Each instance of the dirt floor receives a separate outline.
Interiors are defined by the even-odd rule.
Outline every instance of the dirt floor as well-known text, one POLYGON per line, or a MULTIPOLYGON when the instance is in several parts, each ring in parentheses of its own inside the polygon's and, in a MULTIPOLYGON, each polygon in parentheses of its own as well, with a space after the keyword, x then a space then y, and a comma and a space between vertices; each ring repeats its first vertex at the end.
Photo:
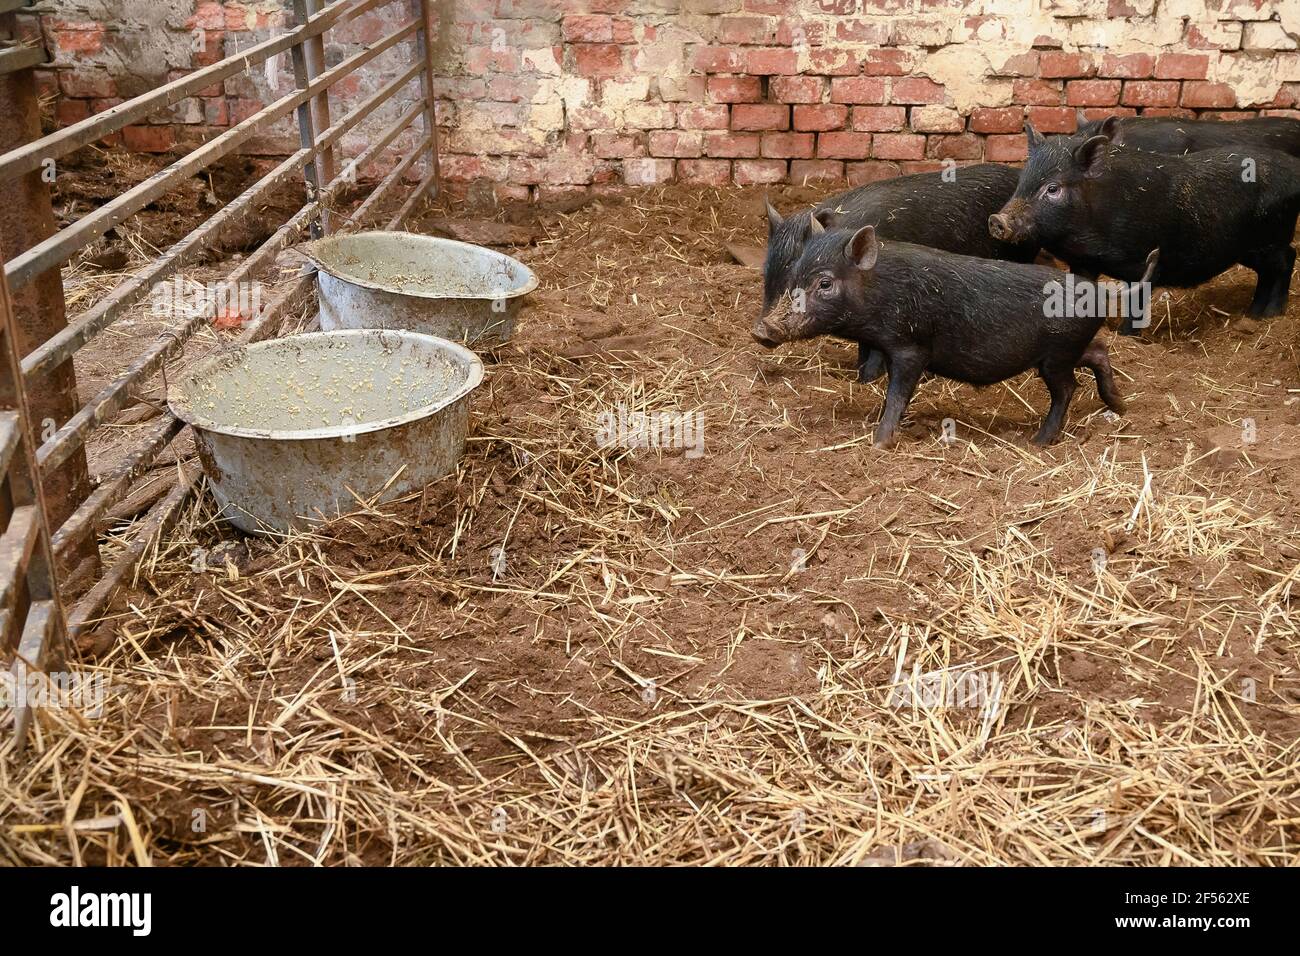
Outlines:
MULTIPOLYGON (((764 241, 757 191, 672 188, 629 193, 535 216, 541 241, 512 251, 540 276, 514 341, 496 351, 472 407, 470 443, 461 470, 405 502, 361 512, 280 544, 241 538, 201 499, 153 553, 84 651, 112 688, 101 716, 43 713, 30 760, 0 759, 0 857, 13 862, 272 864, 1294 864, 1300 839, 1300 637, 1292 592, 1299 576, 1300 297, 1282 319, 1242 320, 1254 275, 1238 269, 1194 292, 1170 289, 1143 338, 1112 338, 1112 358, 1130 409, 1122 419, 1105 414, 1090 379, 1082 381, 1063 440, 1045 451, 1027 444, 1048 404, 1035 376, 980 390, 932 378, 922 383, 894 451, 869 445, 884 390, 854 381, 852 346, 828 339, 764 352, 747 334, 761 299, 759 273, 730 261, 723 245, 764 241), (618 413, 693 413, 703 450, 603 447, 597 431, 618 413)), ((483 206, 441 201, 428 216, 481 217, 483 206)), ((775 191, 782 210, 816 193, 775 191)), ((532 223, 533 213, 497 209, 497 219, 532 223)))

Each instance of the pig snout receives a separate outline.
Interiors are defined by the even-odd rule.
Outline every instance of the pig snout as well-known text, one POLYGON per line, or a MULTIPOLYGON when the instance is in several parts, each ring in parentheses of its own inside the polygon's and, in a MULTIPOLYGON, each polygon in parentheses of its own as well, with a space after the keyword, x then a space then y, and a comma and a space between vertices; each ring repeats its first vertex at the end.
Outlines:
POLYGON ((773 331, 767 325, 764 319, 761 318, 756 321, 751 329, 751 335, 756 342, 766 348, 774 348, 780 344, 773 331))
POLYGON ((994 238, 1004 241, 1008 241, 1012 238, 1013 231, 1011 223, 1008 217, 1004 214, 998 213, 990 216, 988 223, 990 235, 994 238))
POLYGON ((1019 242, 1027 239, 1027 231, 1023 214, 1023 204, 1017 201, 1010 203, 999 212, 990 216, 988 222, 989 233, 993 238, 1005 242, 1019 242))

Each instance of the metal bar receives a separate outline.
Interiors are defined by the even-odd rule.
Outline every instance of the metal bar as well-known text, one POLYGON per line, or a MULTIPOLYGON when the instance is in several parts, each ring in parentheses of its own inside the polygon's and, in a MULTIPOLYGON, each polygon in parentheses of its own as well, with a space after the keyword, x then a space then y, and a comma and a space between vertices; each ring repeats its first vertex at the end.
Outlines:
POLYGON ((353 128, 388 97, 414 78, 421 66, 416 65, 357 106, 335 125, 319 136, 311 149, 298 151, 216 213, 203 225, 197 228, 160 255, 146 270, 121 282, 93 307, 75 318, 68 326, 39 346, 23 359, 23 372, 29 383, 53 366, 70 357, 94 336, 113 322, 155 284, 171 276, 176 270, 192 261, 207 248, 209 239, 239 222, 256 209, 256 202, 267 192, 289 176, 326 143, 334 143, 353 128))
POLYGON ((74 608, 68 621, 68 632, 75 640, 103 609, 112 593, 134 569, 152 541, 166 532, 177 517, 180 509, 193 489, 197 476, 194 472, 185 471, 181 481, 169 494, 154 505, 143 520, 140 529, 105 575, 91 589, 74 608))
MULTIPOLYGON (((48 177, 35 170, 6 183, 0 209, 0 258, 16 257, 58 233, 58 226, 53 212, 48 177)), ((64 293, 58 269, 37 269, 24 289, 10 288, 13 329, 12 346, 19 359, 67 327, 64 293)), ((34 71, 0 75, 0 151, 22 147, 41 134, 40 110, 34 71)), ((29 391, 24 399, 34 432, 50 431, 73 416, 80 405, 77 378, 72 361, 54 362, 40 388, 29 391)), ((69 458, 64 466, 45 475, 46 520, 51 528, 61 524, 91 490, 88 468, 84 453, 69 458)), ((93 541, 80 559, 96 556, 93 541)))
POLYGON ((0 74, 11 73, 30 68, 34 66, 48 62, 47 53, 42 47, 30 45, 16 45, 0 49, 0 74))
POLYGON ((425 122, 425 133, 431 137, 430 150, 430 170, 433 183, 437 183, 439 176, 438 143, 434 81, 437 72, 433 60, 433 50, 434 46, 433 33, 434 22, 432 0, 412 0, 413 8, 418 6, 418 11, 413 9, 413 14, 419 17, 421 28, 418 43, 418 57, 424 68, 422 79, 422 95, 426 107, 425 122))
MULTIPOLYGON (((31 671, 45 671, 59 617, 57 605, 52 601, 35 601, 29 609, 24 624, 23 632, 11 671, 15 688, 27 689, 31 671)), ((24 748, 27 733, 32 717, 32 709, 21 692, 14 713, 14 734, 20 750, 24 748)))
POLYGON ((56 159, 104 137, 139 119, 166 108, 232 76, 247 71, 250 67, 286 50, 307 38, 319 35, 332 26, 341 25, 377 7, 389 4, 394 0, 341 0, 302 25, 217 63, 189 74, 157 89, 39 139, 0 157, 0 181, 37 169, 47 157, 56 159))
POLYGON ((57 556, 94 532, 99 522, 107 510, 123 498, 134 480, 149 469, 159 454, 183 428, 184 424, 168 411, 164 411, 160 422, 153 427, 145 440, 121 461, 100 482, 95 490, 54 534, 52 544, 57 556))
MULTIPOLYGON (((302 102, 297 108, 297 117, 301 144, 305 148, 314 142, 315 137, 314 128, 315 100, 309 99, 302 102)), ((314 76, 304 44, 295 46, 291 52, 296 85, 301 90, 309 87, 314 76)), ((314 202, 318 199, 321 182, 315 157, 304 166, 308 202, 314 202)), ((306 0, 294 0, 295 17, 299 23, 309 18, 306 0)), ((310 233, 313 239, 321 237, 323 225, 318 218, 310 223, 310 233)))
POLYGON ((229 153, 265 125, 285 115, 301 103, 399 43, 416 30, 418 23, 411 22, 320 76, 305 88, 282 98, 147 179, 118 197, 6 263, 5 274, 12 287, 19 288, 40 273, 64 263, 79 250, 165 193, 177 182, 187 178, 229 153))
MULTIPOLYGON (((323 35, 306 40, 298 49, 302 59, 302 78, 299 82, 302 86, 325 70, 325 57, 323 35)), ((328 90, 310 100, 309 116, 315 129, 328 128, 331 124, 331 113, 328 90)), ((316 186, 332 180, 336 173, 334 150, 325 149, 312 169, 317 175, 316 186)), ((294 0, 296 18, 301 23, 320 10, 320 0, 294 0)), ((319 228, 327 235, 332 229, 328 209, 322 209, 319 228)), ((316 195, 308 197, 314 200, 316 195)))

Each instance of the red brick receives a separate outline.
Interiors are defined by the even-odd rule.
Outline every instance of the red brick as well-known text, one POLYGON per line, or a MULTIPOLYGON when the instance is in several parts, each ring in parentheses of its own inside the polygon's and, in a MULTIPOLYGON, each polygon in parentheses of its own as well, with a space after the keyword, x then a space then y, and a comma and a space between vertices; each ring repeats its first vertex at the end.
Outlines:
POLYGON ((103 24, 94 22, 55 21, 51 27, 58 52, 74 54, 92 54, 102 52, 106 29, 103 24))
POLYGON ((648 138, 648 150, 651 156, 678 158, 696 158, 703 155, 703 142, 702 133, 668 130, 656 130, 650 132, 648 138))
POLYGON ((744 50, 744 72, 759 75, 772 75, 776 74, 789 75, 798 73, 797 58, 796 52, 790 49, 774 48, 757 48, 744 50))
POLYGON ((737 130, 789 130, 790 107, 782 104, 737 104, 732 107, 731 128, 737 130))
POLYGON ((793 160, 790 164, 790 182, 797 184, 805 184, 815 182, 832 182, 844 180, 844 162, 829 160, 793 160))
POLYGON ((1077 113, 1075 109, 1066 107, 1030 107, 1027 111, 1027 119, 1034 127, 1037 132, 1045 134, 1072 133, 1077 129, 1077 113))
POLYGON ((718 39, 725 44, 752 45, 762 45, 771 43, 775 36, 775 21, 765 16, 724 16, 718 19, 718 39))
POLYGON ((1038 74, 1040 54, 1033 51, 1014 55, 1006 59, 1002 67, 994 71, 995 75, 1028 78, 1038 74))
POLYGON ((592 152, 598 157, 604 159, 622 159, 646 156, 646 144, 643 136, 614 133, 594 133, 591 138, 591 144, 592 152))
POLYGON ((907 77, 893 79, 889 101, 898 104, 942 104, 945 99, 945 90, 943 86, 925 77, 907 77))
POLYGON ((958 111, 943 106, 920 106, 910 108, 909 124, 913 132, 922 133, 959 133, 965 130, 965 120, 958 111))
POLYGON ((208 97, 203 99, 203 104, 205 121, 208 125, 222 127, 230 125, 229 111, 225 97, 208 97))
MULTIPOLYGON (((612 22, 612 41, 619 44, 630 44, 638 42, 636 21, 627 17, 613 17, 612 22)), ((647 24, 643 29, 645 41, 654 41, 656 32, 656 27, 647 24)))
POLYGON ((850 163, 846 164, 846 178, 850 187, 856 187, 879 181, 896 177, 900 174, 900 168, 895 162, 873 161, 850 163))
POLYGON ((614 44, 574 44, 570 47, 574 52, 574 62, 576 71, 580 76, 609 78, 624 74, 623 48, 614 44))
POLYGON ((69 126, 88 118, 90 114, 89 101, 64 98, 58 101, 55 113, 58 126, 69 126))
POLYGON ((1012 133, 1020 131, 1023 126, 1023 111, 1020 106, 998 108, 980 107, 971 111, 969 127, 974 133, 1012 133))
POLYGON ((906 109, 900 106, 855 106, 852 111, 851 127, 854 131, 881 132, 891 132, 900 131, 905 127, 907 118, 906 109))
POLYGON ((1060 79, 1015 79, 1011 84, 1011 98, 1017 103, 1024 103, 1040 107, 1057 107, 1065 102, 1065 89, 1061 85, 1060 79))
POLYGON ((733 164, 733 180, 738 185, 748 185, 780 183, 786 179, 786 162, 782 160, 758 159, 738 160, 733 164))
POLYGON ((720 130, 727 129, 729 125, 729 107, 723 103, 716 105, 704 105, 688 106, 681 109, 678 115, 678 124, 682 129, 695 130, 720 130))
POLYGON ((1108 53, 1103 58, 1097 75, 1103 77, 1129 79, 1145 79, 1151 77, 1155 66, 1155 59, 1151 54, 1139 53, 1117 55, 1108 53))
POLYGON ((1154 74, 1157 79, 1179 79, 1202 80, 1208 76, 1209 57, 1203 54, 1165 53, 1157 58, 1154 74))
POLYGON ((611 17, 603 15, 577 15, 564 17, 562 23, 562 35, 565 40, 572 43, 610 43, 613 39, 613 26, 611 17))
POLYGON ((1072 106, 1108 106, 1118 104, 1121 87, 1121 80, 1072 80, 1067 83, 1066 94, 1066 104, 1072 106))
POLYGON ((1190 108, 1231 108, 1237 105, 1235 93, 1228 84, 1199 81, 1188 81, 1183 84, 1181 105, 1190 108))
POLYGON ((1178 105, 1180 90, 1180 83, 1176 81, 1131 81, 1125 83, 1121 103, 1125 105, 1145 107, 1173 107, 1178 105))
POLYGON ((203 32, 202 47, 199 51, 191 52, 191 64, 196 68, 210 66, 221 60, 224 56, 224 32, 211 30, 203 32))
POLYGON ((744 72, 744 59, 741 51, 728 47, 705 46, 696 48, 692 60, 693 71, 707 73, 737 73, 744 72))
POLYGON ((862 63, 856 54, 851 51, 837 48, 814 48, 809 51, 809 71, 820 75, 835 76, 857 76, 862 70, 862 63))
MULTIPOLYGON (((706 80, 710 82, 713 78, 699 75, 673 77, 665 76, 658 77, 656 85, 658 89, 660 99, 666 102, 698 102, 705 98, 707 85, 706 80)), ((761 100, 761 87, 759 97, 761 100)))
POLYGON ((992 162, 1019 162, 1027 159, 1027 140, 1024 134, 1018 135, 989 135, 985 141, 985 160, 992 162))
POLYGON ((647 158, 634 158, 623 161, 623 179, 629 185, 653 185, 673 180, 675 165, 672 159, 647 158))
POLYGON ((824 42, 825 32, 823 23, 801 19, 782 19, 777 26, 775 37, 777 43, 786 46, 807 46, 820 45, 824 42))
POLYGON ((705 134, 704 149, 705 156, 732 158, 757 158, 760 154, 760 137, 758 133, 710 132, 705 134))
POLYGON ((793 121, 794 129, 800 131, 821 131, 842 129, 846 124, 849 111, 847 106, 836 104, 815 104, 811 105, 798 105, 793 108, 793 121))
POLYGON ((825 91, 825 80, 820 76, 799 76, 779 76, 771 78, 769 91, 772 99, 784 103, 820 103, 825 91))
POLYGON ((883 46, 887 44, 890 38, 890 23, 862 19, 854 20, 836 19, 836 40, 867 44, 875 46, 883 46))
POLYGON ((1083 54, 1048 51, 1040 54, 1039 77, 1044 79, 1086 77, 1095 76, 1096 68, 1089 56, 1083 54))
POLYGON ((824 159, 840 159, 859 160, 869 158, 872 154, 871 147, 872 137, 871 133, 845 132, 823 132, 818 136, 817 155, 824 159))
MULTIPOLYGON (((1082 113, 1085 120, 1093 120, 1104 119, 1111 116, 1135 116, 1138 112, 1132 107, 1104 107, 1102 108, 1084 108, 1078 111, 1082 113)), ((1150 110, 1154 114, 1160 110, 1150 110)))
POLYGON ((174 130, 168 126, 128 126, 123 129, 124 143, 127 149, 137 152, 165 152, 173 148, 176 142, 174 130))
POLYGON ((879 49, 870 52, 863 64, 863 72, 869 76, 906 76, 911 66, 911 55, 905 51, 897 49, 879 49))
POLYGON ((927 137, 926 156, 931 159, 978 160, 983 156, 983 138, 971 133, 964 133, 959 135, 936 135, 927 137))
POLYGON ((59 71, 58 79, 59 87, 65 96, 76 98, 108 98, 117 96, 116 81, 105 71, 76 72, 69 70, 59 71))
POLYGON ((758 77, 746 76, 709 76, 707 84, 708 97, 715 103, 737 103, 758 102, 762 100, 762 83, 758 77))
POLYGON ((879 159, 906 160, 923 159, 925 150, 925 137, 921 135, 900 133, 880 133, 873 136, 872 157, 879 159))
POLYGON ((856 104, 884 104, 886 92, 886 80, 870 77, 853 77, 849 78, 837 77, 831 80, 831 94, 830 99, 834 102, 856 104))
POLYGON ((679 182, 720 186, 729 184, 731 177, 731 162, 725 159, 683 159, 677 163, 677 174, 679 182))
POLYGON ((814 156, 814 136, 810 133, 795 133, 769 132, 762 134, 761 155, 766 158, 787 159, 808 159, 814 156))

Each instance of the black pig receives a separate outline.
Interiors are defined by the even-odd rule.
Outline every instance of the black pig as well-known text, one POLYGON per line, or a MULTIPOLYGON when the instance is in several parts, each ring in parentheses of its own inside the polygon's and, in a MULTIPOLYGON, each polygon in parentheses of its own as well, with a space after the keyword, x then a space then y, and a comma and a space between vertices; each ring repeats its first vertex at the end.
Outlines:
POLYGON ((1260 147, 1274 149, 1300 158, 1300 120, 1286 117, 1261 117, 1230 121, 1194 120, 1160 117, 1110 117, 1089 121, 1081 117, 1075 135, 1082 141, 1094 135, 1106 135, 1116 144, 1157 153, 1178 155, 1216 148, 1233 147, 1244 149, 1260 147))
MULTIPOLYGON (((999 164, 980 164, 956 169, 946 177, 944 172, 921 173, 884 180, 834 195, 812 208, 784 218, 768 203, 769 237, 764 267, 764 313, 768 312, 790 285, 793 269, 809 236, 821 228, 855 228, 873 224, 882 238, 895 239, 973 256, 1031 263, 1039 250, 1035 243, 1006 243, 991 236, 987 227, 988 218, 1014 194, 1019 171, 999 164)), ((885 371, 882 357, 859 344, 859 381, 872 381, 885 371)))
POLYGON ((876 446, 888 447, 924 371, 980 386, 999 382, 1034 368, 1042 376, 1051 396, 1051 408, 1033 442, 1044 446, 1057 438, 1076 387, 1074 369, 1079 365, 1093 370, 1102 400, 1116 412, 1123 412, 1104 342, 1093 340, 1105 318, 1104 310, 1094 316, 1054 315, 1046 302, 1054 284, 1064 284, 1067 274, 1051 267, 979 259, 906 243, 881 240, 870 225, 854 231, 838 229, 811 236, 793 270, 791 287, 774 308, 756 321, 751 335, 765 347, 821 335, 855 339, 884 354, 890 375, 884 410, 875 435, 876 446))
MULTIPOLYGON (((1042 138, 1028 124, 1029 158, 1014 196, 989 222, 990 234, 1007 241, 1036 241, 1085 276, 1109 275, 1129 282, 1142 276, 1149 251, 1161 249, 1154 284, 1193 287, 1240 263, 1256 271, 1258 279, 1249 314, 1258 318, 1284 313, 1296 254, 1291 245, 1300 208, 1300 159, 1270 149, 1213 149, 1183 156, 1166 156, 1114 145, 1106 136, 1042 138)), ((1126 320, 1120 332, 1133 335, 1131 320, 1126 320)))

